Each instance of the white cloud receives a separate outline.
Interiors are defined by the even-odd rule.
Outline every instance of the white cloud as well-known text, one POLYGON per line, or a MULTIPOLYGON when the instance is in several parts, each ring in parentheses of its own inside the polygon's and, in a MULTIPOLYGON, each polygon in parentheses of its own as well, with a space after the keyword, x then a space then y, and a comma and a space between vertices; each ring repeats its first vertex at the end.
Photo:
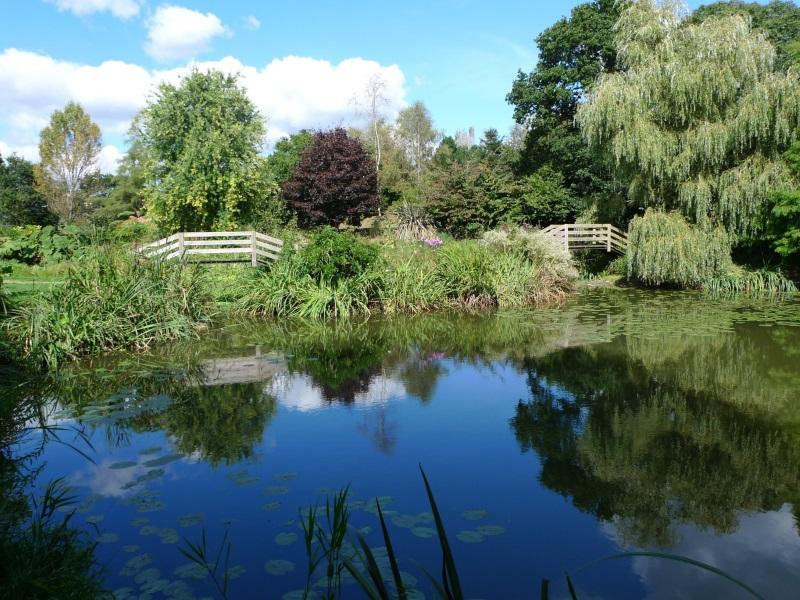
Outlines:
POLYGON ((182 7, 171 5, 163 5, 158 7, 149 22, 148 39, 144 47, 147 53, 157 60, 164 62, 192 58, 211 49, 211 42, 215 37, 231 35, 230 31, 214 13, 203 13, 182 7))
POLYGON ((142 0, 45 0, 54 5, 61 11, 69 11, 79 16, 82 16, 98 12, 108 11, 114 16, 125 19, 135 16, 139 13, 142 4, 142 0))
POLYGON ((261 25, 261 21, 256 17, 251 15, 244 18, 244 24, 247 29, 254 30, 258 30, 261 25))
POLYGON ((121 151, 114 145, 105 145, 102 149, 98 159, 98 167, 102 173, 115 173, 117 170, 119 162, 123 155, 121 151))
MULTIPOLYGON (((194 67, 201 70, 218 69, 227 73, 238 73, 249 96, 267 120, 268 145, 283 136, 305 128, 324 129, 340 125, 359 124, 351 99, 362 93, 370 77, 377 73, 387 82, 384 92, 389 101, 383 115, 391 120, 405 104, 405 76, 397 65, 386 66, 360 58, 347 59, 337 64, 311 58, 291 56, 274 60, 262 67, 249 66, 232 57, 212 62, 193 62, 179 68, 164 70, 149 70, 134 64, 109 60, 95 66, 57 60, 42 54, 8 48, 0 54, 0 150, 5 155, 14 150, 32 161, 37 159, 38 134, 48 121, 50 114, 72 100, 79 102, 100 126, 104 134, 119 137, 126 132, 134 115, 143 107, 158 83, 165 81, 176 83, 194 67)), ((105 150, 106 166, 114 161, 113 150, 105 150)))

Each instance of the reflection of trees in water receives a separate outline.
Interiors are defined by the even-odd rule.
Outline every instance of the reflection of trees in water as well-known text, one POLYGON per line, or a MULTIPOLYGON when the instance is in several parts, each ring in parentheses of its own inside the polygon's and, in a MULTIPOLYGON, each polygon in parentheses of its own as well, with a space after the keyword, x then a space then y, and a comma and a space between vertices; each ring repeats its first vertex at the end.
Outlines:
POLYGON ((51 383, 46 395, 72 411, 74 415, 104 429, 107 438, 118 445, 126 445, 129 430, 138 432, 164 430, 172 436, 177 450, 185 454, 196 455, 214 464, 231 464, 251 456, 276 410, 276 400, 263 392, 263 383, 230 384, 213 386, 202 386, 205 376, 198 364, 189 364, 182 368, 169 368, 141 362, 134 368, 111 370, 106 376, 99 376, 96 370, 76 369, 51 383))
POLYGON ((730 333, 714 339, 698 338, 684 341, 657 336, 583 349, 571 349, 529 361, 530 401, 520 403, 511 424, 523 450, 534 449, 542 459, 541 482, 573 500, 573 504, 606 520, 616 516, 625 540, 640 545, 671 545, 674 525, 683 521, 727 533, 736 529, 738 510, 772 510, 798 498, 800 475, 796 467, 800 453, 795 437, 761 405, 773 395, 784 397, 790 391, 760 375, 767 366, 759 364, 781 355, 767 340, 730 333), (753 405, 742 406, 752 392, 753 405))

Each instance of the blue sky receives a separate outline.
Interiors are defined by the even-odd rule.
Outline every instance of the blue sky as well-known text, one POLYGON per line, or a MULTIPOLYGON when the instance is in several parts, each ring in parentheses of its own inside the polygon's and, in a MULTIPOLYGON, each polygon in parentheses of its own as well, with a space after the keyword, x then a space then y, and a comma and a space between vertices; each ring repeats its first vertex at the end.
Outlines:
POLYGON ((430 109, 436 127, 449 133, 472 126, 479 132, 491 126, 505 134, 512 125, 511 109, 504 100, 518 69, 530 70, 536 63, 535 35, 569 12, 578 1, 544 2, 513 0, 414 0, 392 3, 376 1, 325 2, 314 0, 283 2, 187 0, 172 3, 149 0, 5 0, 0 41, 0 154, 15 151, 35 160, 38 133, 51 111, 71 99, 79 100, 102 126, 108 150, 104 158, 106 169, 124 149, 124 132, 130 119, 158 81, 176 80, 193 60, 243 73, 248 91, 267 118, 271 141, 302 126, 321 127, 357 122, 356 99, 372 72, 387 80, 385 114, 391 118, 402 105, 421 99, 430 109))

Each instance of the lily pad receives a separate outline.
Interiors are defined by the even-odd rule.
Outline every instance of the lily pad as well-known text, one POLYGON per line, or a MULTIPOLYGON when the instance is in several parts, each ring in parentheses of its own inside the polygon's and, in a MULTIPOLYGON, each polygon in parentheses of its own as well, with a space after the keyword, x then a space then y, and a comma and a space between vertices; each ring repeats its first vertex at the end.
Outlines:
POLYGON ((178 520, 179 527, 189 527, 193 525, 201 523, 205 520, 205 515, 198 513, 190 513, 180 517, 178 520))
POLYGON ((284 575, 295 570, 295 564, 291 561, 279 559, 271 560, 266 562, 264 568, 270 575, 279 576, 284 575))
POLYGON ((144 455, 142 456, 158 454, 162 449, 161 447, 150 447, 139 451, 139 455, 144 455))
POLYGON ((132 526, 137 527, 141 527, 148 524, 151 521, 146 517, 139 517, 134 519, 130 522, 132 526))
POLYGON ((147 582, 140 588, 143 593, 150 594, 155 594, 164 591, 168 587, 170 582, 167 580, 161 579, 157 579, 152 581, 147 582))
POLYGON ((134 581, 140 585, 155 581, 160 578, 160 571, 156 568, 148 568, 138 574, 134 577, 134 581))
POLYGON ((481 534, 485 536, 496 536, 504 534, 507 531, 504 527, 496 525, 482 525, 477 528, 477 531, 481 534))
POLYGON ((180 578, 201 580, 207 577, 208 573, 206 569, 202 565, 195 563, 187 563, 178 567, 174 570, 174 574, 180 578))
POLYGON ((465 543, 479 543, 484 541, 484 536, 480 533, 476 531, 464 530, 466 531, 460 531, 457 535, 456 533, 456 538, 465 543))
POLYGON ((138 463, 134 461, 119 461, 109 465, 108 469, 118 470, 131 468, 136 466, 138 463))
POLYGON ((284 495, 289 492, 289 488, 284 486, 271 486, 264 489, 263 492, 266 495, 284 495))
POLYGON ((277 501, 273 501, 273 502, 266 503, 262 505, 262 509, 266 511, 274 511, 280 508, 281 504, 281 503, 277 501))
POLYGON ((416 526, 418 522, 416 516, 412 515, 396 515, 391 518, 391 522, 395 525, 399 527, 406 528, 412 528, 416 526))
POLYGON ((105 519, 105 515, 91 515, 85 519, 86 522, 90 524, 97 524, 101 522, 105 519))
POLYGON ((256 483, 260 481, 260 478, 251 474, 244 470, 239 470, 241 471, 236 471, 227 473, 226 478, 238 485, 242 486, 256 483))
POLYGON ((159 533, 159 528, 152 525, 146 525, 139 529, 139 534, 143 536, 155 535, 159 533))
POLYGON ((159 467, 181 459, 183 458, 183 455, 177 454, 171 454, 160 457, 156 459, 149 460, 143 463, 144 466, 149 467, 159 467))
POLYGON ((99 543, 113 543, 119 541, 120 538, 118 534, 113 532, 106 532, 99 536, 96 541, 99 543))
POLYGON ((180 542, 180 537, 175 529, 169 528, 164 528, 159 531, 159 536, 163 544, 174 544, 180 542))
POLYGON ((140 572, 144 567, 152 563, 152 557, 147 553, 135 556, 128 560, 123 568, 120 572, 120 575, 125 576, 133 576, 140 572))
POLYGON ((435 529, 427 527, 415 527, 411 529, 411 533, 417 537, 427 539, 435 537, 437 533, 435 529))
POLYGON ((297 533, 289 532, 283 532, 275 536, 274 540, 276 544, 284 546, 292 544, 297 541, 298 537, 297 533))
POLYGON ((242 565, 235 565, 227 570, 226 574, 227 574, 228 579, 232 580, 237 579, 243 575, 246 571, 246 568, 242 565))
POLYGON ((278 481, 289 481, 293 480, 297 477, 297 473, 291 472, 284 473, 273 475, 273 480, 278 481))
POLYGON ((133 553, 138 551, 140 547, 138 545, 134 544, 130 544, 128 545, 124 545, 122 548, 123 551, 127 553, 133 553))
POLYGON ((462 517, 467 520, 474 521, 484 519, 488 514, 487 510, 479 509, 475 509, 471 510, 466 510, 461 513, 462 517))

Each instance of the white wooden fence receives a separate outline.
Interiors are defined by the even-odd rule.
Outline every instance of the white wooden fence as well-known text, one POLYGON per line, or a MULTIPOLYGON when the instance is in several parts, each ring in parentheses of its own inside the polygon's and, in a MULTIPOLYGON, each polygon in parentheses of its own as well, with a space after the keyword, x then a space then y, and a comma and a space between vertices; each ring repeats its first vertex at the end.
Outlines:
POLYGON ((255 231, 243 232, 180 232, 141 247, 137 250, 146 257, 161 257, 167 260, 176 259, 185 260, 192 256, 192 262, 249 262, 253 266, 258 266, 260 261, 279 260, 284 241, 255 231))
POLYGON ((599 249, 620 254, 625 254, 628 242, 626 233, 611 224, 560 224, 558 225, 551 225, 542 230, 542 233, 555 239, 561 243, 565 250, 599 249))

